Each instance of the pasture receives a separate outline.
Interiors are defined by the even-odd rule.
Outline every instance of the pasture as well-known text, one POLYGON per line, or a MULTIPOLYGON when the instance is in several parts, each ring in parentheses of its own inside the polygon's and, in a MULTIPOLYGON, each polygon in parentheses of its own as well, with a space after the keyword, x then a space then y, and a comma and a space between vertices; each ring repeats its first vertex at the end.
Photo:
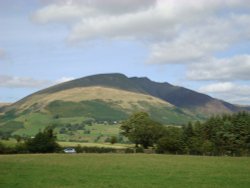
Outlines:
POLYGON ((191 156, 166 155, 146 154, 54 154, 42 154, 30 155, 26 154, 24 155, 1 155, 0 158, 0 187, 13 187, 17 188, 26 187, 46 188, 80 187, 78 188, 87 187, 110 188, 115 187, 124 188, 139 187, 137 188, 168 187, 174 188, 178 187, 203 188, 209 187, 217 188, 229 188, 233 187, 242 188, 246 188, 250 187, 250 158, 244 157, 237 158, 235 157, 213 157, 191 156))

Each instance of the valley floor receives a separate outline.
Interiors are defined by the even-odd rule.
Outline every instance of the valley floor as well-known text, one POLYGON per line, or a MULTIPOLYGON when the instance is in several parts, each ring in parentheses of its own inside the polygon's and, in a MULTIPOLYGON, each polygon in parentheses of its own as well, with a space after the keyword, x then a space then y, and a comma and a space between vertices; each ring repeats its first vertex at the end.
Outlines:
POLYGON ((139 187, 147 188, 158 187, 195 187, 207 187, 220 188, 224 187, 229 188, 231 187, 246 188, 250 187, 250 158, 244 157, 213 157, 191 156, 166 155, 146 154, 55 154, 26 154, 22 155, 0 155, 0 187, 13 187, 17 188, 22 187, 37 188, 42 187, 44 188, 49 187, 53 188, 60 187, 96 187, 100 188, 105 187, 109 188, 114 187, 124 188, 139 187))

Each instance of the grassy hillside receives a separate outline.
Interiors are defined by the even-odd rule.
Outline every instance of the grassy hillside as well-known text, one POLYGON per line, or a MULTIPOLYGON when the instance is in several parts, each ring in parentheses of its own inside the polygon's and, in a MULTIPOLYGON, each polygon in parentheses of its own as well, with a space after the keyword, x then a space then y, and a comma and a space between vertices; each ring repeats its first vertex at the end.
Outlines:
MULTIPOLYGON (((53 126, 57 129, 58 133, 66 130, 66 134, 58 136, 63 140, 77 140, 86 141, 83 137, 79 136, 78 132, 83 130, 76 126, 76 124, 85 124, 84 121, 91 121, 95 124, 102 124, 106 122, 110 124, 126 119, 132 113, 138 111, 145 111, 149 113, 153 119, 167 125, 179 125, 187 123, 189 121, 202 120, 206 118, 210 115, 232 112, 242 109, 231 104, 212 98, 208 96, 185 88, 174 86, 170 84, 153 82, 147 78, 136 78, 138 77, 129 78, 121 74, 102 74, 82 78, 63 83, 40 91, 29 96, 11 105, 0 108, 0 135, 33 135, 47 126, 53 126), (69 129, 66 125, 75 127, 73 131, 69 129)), ((95 140, 101 136, 99 135, 94 139, 89 137, 87 140, 95 140)))
POLYGON ((144 109, 140 106, 138 106, 138 101, 144 101, 152 105, 157 105, 170 107, 174 106, 167 102, 149 95, 122 90, 112 88, 100 87, 94 86, 96 87, 89 87, 77 88, 69 89, 48 94, 39 94, 30 96, 28 100, 21 101, 13 105, 12 104, 12 108, 18 109, 20 111, 28 110, 33 111, 38 111, 38 110, 42 111, 48 104, 57 100, 64 101, 78 102, 85 101, 97 100, 101 100, 105 102, 114 103, 118 106, 125 109, 131 110, 136 106, 139 108, 144 109))
MULTIPOLYGON (((54 127, 58 140, 63 141, 74 141, 81 142, 100 143, 104 143, 106 139, 112 137, 110 136, 115 136, 119 139, 119 124, 108 124, 108 122, 104 124, 95 122, 91 119, 82 116, 80 117, 65 117, 55 118, 51 115, 39 113, 28 113, 30 114, 23 115, 19 117, 14 121, 7 121, 7 123, 3 123, 0 127, 0 133, 4 135, 19 135, 23 137, 28 137, 33 136, 41 130, 48 126, 54 127)), ((125 140, 125 138, 120 138, 125 140)))
POLYGON ((201 113, 204 115, 209 115, 213 114, 215 109, 220 113, 225 113, 238 111, 243 109, 239 107, 226 102, 215 99, 207 95, 193 91, 189 89, 172 85, 166 82, 162 83, 152 81, 147 78, 139 78, 135 77, 129 78, 124 75, 120 74, 98 74, 100 75, 95 75, 81 78, 67 82, 56 85, 40 91, 29 96, 17 102, 14 106, 16 106, 28 103, 34 98, 38 99, 41 97, 47 96, 55 93, 59 93, 67 90, 72 91, 77 88, 96 87, 114 88, 114 89, 126 91, 135 93, 139 93, 154 97, 160 99, 177 107, 190 110, 196 113, 201 113))
MULTIPOLYGON (((10 109, 2 116, 0 116, 0 135, 12 135, 31 136, 35 135, 38 131, 43 129, 48 126, 53 126, 58 134, 58 139, 68 141, 95 141, 93 142, 104 141, 109 136, 113 136, 108 134, 103 130, 97 134, 94 134, 94 131, 90 130, 91 133, 85 135, 90 120, 94 126, 101 124, 109 124, 111 125, 125 119, 131 114, 136 111, 146 111, 151 114, 152 118, 164 124, 181 124, 196 119, 196 116, 186 111, 179 109, 168 103, 158 98, 140 93, 136 93, 112 88, 106 88, 97 86, 99 87, 93 87, 75 88, 61 91, 49 94, 39 94, 28 97, 30 99, 12 105, 10 109)), ((110 128, 115 130, 117 137, 119 128, 114 125, 110 128)))
MULTIPOLYGON (((14 119, 0 124, 0 134, 19 135, 25 137, 33 136, 38 132, 48 126, 54 127, 57 134, 58 140, 65 141, 70 141, 98 143, 102 143, 112 136, 120 137, 119 133, 120 129, 119 130, 120 125, 118 121, 115 121, 114 117, 110 116, 105 111, 109 108, 105 108, 104 111, 106 113, 101 114, 101 111, 93 114, 98 115, 96 119, 83 116, 68 116, 73 111, 65 111, 57 116, 59 111, 58 110, 56 115, 45 113, 30 113, 22 115, 14 119), (103 121, 103 118, 109 118, 109 121, 103 121), (100 115, 97 114, 100 113, 100 115)), ((183 117, 174 111, 168 111, 166 108, 165 112, 160 109, 158 113, 156 110, 151 111, 155 118, 163 112, 164 117, 170 117, 162 120, 169 121, 175 121, 177 122, 181 120, 184 121, 186 117, 184 114, 183 117)), ((123 136, 123 141, 127 141, 123 136)), ((126 115, 125 113, 120 115, 126 115)), ((54 108, 51 111, 53 112, 54 108)))
POLYGON ((14 187, 18 188, 27 187, 45 188, 64 187, 108 188, 113 187, 128 188, 132 187, 139 188, 151 188, 155 187, 160 188, 170 187, 175 188, 184 188, 182 187, 195 188, 199 187, 208 188, 248 188, 250 185, 250 158, 214 157, 182 156, 169 155, 139 154, 78 154, 74 155, 56 154, 46 154, 38 155, 0 155, 0 167, 1 171, 0 176, 1 181, 0 183, 1 187, 14 187))

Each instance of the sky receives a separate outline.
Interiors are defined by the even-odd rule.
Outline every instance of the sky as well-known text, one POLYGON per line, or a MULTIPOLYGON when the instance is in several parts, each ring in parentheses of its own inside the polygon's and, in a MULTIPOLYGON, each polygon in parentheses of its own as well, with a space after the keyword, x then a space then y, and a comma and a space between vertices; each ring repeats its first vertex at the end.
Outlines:
POLYGON ((56 84, 77 78, 100 73, 122 73, 128 76, 147 77, 153 81, 168 82, 174 85, 182 86, 235 104, 250 105, 250 0, 21 0, 0 0, 0 102, 14 102, 34 92, 56 84))

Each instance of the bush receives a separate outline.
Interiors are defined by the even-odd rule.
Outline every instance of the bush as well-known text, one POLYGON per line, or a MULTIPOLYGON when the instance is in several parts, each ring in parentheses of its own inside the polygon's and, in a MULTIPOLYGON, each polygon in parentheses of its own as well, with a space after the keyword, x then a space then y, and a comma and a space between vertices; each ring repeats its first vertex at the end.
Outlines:
POLYGON ((6 148, 0 141, 0 154, 4 154, 6 150, 6 148))
POLYGON ((134 149, 128 148, 126 148, 125 151, 125 153, 134 153, 134 149))
POLYGON ((26 146, 28 151, 32 153, 52 153, 58 151, 60 148, 58 144, 55 142, 56 138, 53 133, 53 130, 49 128, 48 128, 43 131, 44 132, 38 132, 40 133, 36 134, 35 138, 29 139, 26 142, 26 146))
POLYGON ((16 152, 15 148, 10 147, 6 147, 4 144, 0 143, 0 154, 15 154, 16 152))
POLYGON ((116 136, 112 136, 110 139, 110 143, 113 144, 117 143, 117 137, 116 136))
POLYGON ((28 151, 27 147, 25 143, 17 143, 14 149, 15 153, 28 153, 28 151))
POLYGON ((139 147, 135 149, 135 152, 138 153, 144 153, 144 149, 141 147, 139 147))

